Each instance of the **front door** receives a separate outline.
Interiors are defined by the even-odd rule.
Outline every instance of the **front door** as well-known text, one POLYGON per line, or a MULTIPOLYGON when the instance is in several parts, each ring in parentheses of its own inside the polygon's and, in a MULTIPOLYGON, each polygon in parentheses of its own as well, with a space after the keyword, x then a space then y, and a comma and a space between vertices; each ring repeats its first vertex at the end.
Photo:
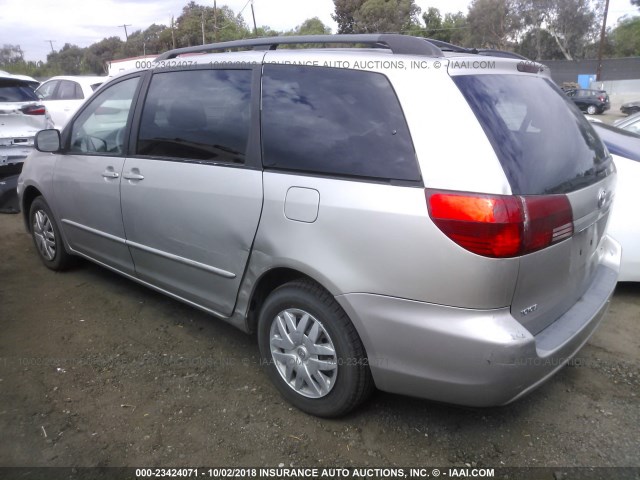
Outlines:
POLYGON ((133 263, 126 244, 120 205, 120 184, 123 171, 126 134, 131 115, 131 106, 140 82, 140 76, 131 76, 108 87, 95 96, 71 126, 67 147, 57 160, 55 171, 55 197, 62 228, 72 249, 101 263, 126 273, 134 274, 133 263))

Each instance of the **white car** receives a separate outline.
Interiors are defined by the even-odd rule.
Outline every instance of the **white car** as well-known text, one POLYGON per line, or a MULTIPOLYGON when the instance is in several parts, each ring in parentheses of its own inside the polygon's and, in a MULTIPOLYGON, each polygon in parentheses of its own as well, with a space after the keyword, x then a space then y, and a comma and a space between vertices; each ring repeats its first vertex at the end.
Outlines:
POLYGON ((96 76, 57 76, 50 79, 40 85, 36 90, 36 92, 44 105, 51 116, 55 128, 62 130, 71 117, 89 96, 108 78, 96 76))
POLYGON ((636 134, 640 134, 640 112, 633 114, 628 117, 616 121, 612 124, 617 127, 631 132, 636 134))
POLYGON ((617 181, 616 196, 609 223, 609 234, 622 245, 622 259, 619 277, 618 281, 629 281, 640 282, 640 217, 637 213, 638 195, 638 187, 640 183, 640 135, 611 126, 603 124, 594 124, 595 129, 606 145, 612 155, 618 172, 617 181))
POLYGON ((40 130, 51 128, 51 121, 46 109, 31 87, 29 81, 14 75, 0 72, 0 172, 5 173, 15 173, 19 171, 25 158, 30 154, 33 149, 35 134, 40 130))

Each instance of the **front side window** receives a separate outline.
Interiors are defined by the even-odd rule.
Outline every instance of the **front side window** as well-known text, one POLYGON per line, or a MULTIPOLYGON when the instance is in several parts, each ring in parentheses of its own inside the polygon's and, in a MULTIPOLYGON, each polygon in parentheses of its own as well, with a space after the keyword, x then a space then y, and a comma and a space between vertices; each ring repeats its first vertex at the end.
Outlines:
POLYGON ((56 88, 60 82, 57 80, 54 80, 43 83, 40 87, 37 88, 36 92, 41 100, 52 100, 55 93, 56 88))
POLYGON ((158 73, 153 76, 143 110, 136 151, 137 155, 204 162, 245 164, 251 120, 251 70, 188 70, 158 73))
POLYGON ((377 73, 333 68, 274 65, 265 65, 263 74, 262 125, 264 166, 271 168, 343 176, 350 176, 389 180, 421 181, 415 153, 404 115, 394 91, 386 76, 377 73))
POLYGON ((135 92, 139 81, 139 77, 134 77, 120 82, 105 89, 97 95, 75 121, 72 127, 70 153, 99 153, 117 155, 122 155, 126 126, 135 92))

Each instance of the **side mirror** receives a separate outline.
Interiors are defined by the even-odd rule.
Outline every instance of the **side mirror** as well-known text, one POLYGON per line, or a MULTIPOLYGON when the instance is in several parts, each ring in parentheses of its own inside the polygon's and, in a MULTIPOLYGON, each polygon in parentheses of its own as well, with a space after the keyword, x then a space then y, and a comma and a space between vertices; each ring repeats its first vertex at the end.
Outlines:
POLYGON ((60 151, 61 142, 60 137, 60 132, 55 129, 40 130, 36 135, 34 144, 36 149, 41 152, 46 152, 55 153, 60 151))

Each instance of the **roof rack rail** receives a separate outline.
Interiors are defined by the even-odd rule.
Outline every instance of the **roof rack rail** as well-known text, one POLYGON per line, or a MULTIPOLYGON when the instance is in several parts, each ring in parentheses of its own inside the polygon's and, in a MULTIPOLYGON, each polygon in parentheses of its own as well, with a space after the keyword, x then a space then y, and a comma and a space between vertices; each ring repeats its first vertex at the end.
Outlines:
POLYGON ((464 53, 478 55, 517 59, 530 61, 527 57, 513 52, 498 49, 480 48, 482 49, 474 48, 467 48, 439 40, 431 39, 427 38, 426 41, 441 49, 441 51, 445 51, 457 53, 464 53))
POLYGON ((249 49, 258 49, 275 50, 281 45, 306 44, 366 44, 378 48, 388 48, 395 54, 403 54, 439 57, 443 56, 442 50, 429 41, 422 38, 398 34, 345 34, 343 35, 316 35, 257 38, 231 41, 176 49, 163 53, 157 57, 156 61, 171 59, 183 54, 200 53, 244 48, 249 49))
POLYGON ((442 51, 448 51, 457 53, 461 53, 476 54, 477 50, 464 47, 456 45, 443 41, 429 38, 425 38, 424 40, 440 49, 442 51))

